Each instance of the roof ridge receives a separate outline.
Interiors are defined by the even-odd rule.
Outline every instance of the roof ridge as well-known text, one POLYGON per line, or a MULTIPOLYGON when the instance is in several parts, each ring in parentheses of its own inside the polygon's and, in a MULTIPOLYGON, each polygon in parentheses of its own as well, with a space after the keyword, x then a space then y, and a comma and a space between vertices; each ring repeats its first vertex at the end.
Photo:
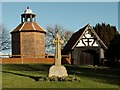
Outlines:
MULTIPOLYGON (((43 32, 46 32, 44 29, 35 22, 32 23, 36 24, 43 32)), ((36 28, 36 30, 37 30, 37 29, 36 28)))
POLYGON ((26 22, 24 22, 22 26, 19 30, 20 32, 24 26, 26 22))
POLYGON ((98 35, 92 27, 90 26, 91 29, 98 39, 99 41, 100 39, 100 41, 107 50, 107 47, 98 35))
POLYGON ((37 30, 34 25, 32 21, 32 26, 34 30, 37 30))
POLYGON ((79 37, 78 38, 78 39, 72 47, 72 50, 74 48, 79 40, 83 34, 87 29, 86 28, 91 25, 89 23, 82 28, 78 30, 79 31, 75 33, 77 34, 81 33, 79 37))

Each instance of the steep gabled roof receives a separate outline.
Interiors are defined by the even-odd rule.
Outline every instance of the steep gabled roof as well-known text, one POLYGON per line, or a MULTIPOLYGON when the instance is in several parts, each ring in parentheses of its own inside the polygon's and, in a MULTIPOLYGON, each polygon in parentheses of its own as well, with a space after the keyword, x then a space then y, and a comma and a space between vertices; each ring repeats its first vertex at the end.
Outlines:
POLYGON ((28 31, 36 31, 44 33, 46 33, 44 29, 39 26, 36 22, 26 22, 19 24, 11 33, 15 32, 28 31))
POLYGON ((87 30, 89 29, 87 28, 91 29, 91 30, 94 34, 96 36, 97 40, 99 40, 102 46, 106 49, 107 49, 107 47, 99 37, 97 34, 88 23, 86 26, 80 29, 72 35, 70 39, 67 43, 63 49, 63 51, 61 52, 65 53, 72 50, 73 48, 74 50, 74 48, 82 37, 84 32, 87 30))

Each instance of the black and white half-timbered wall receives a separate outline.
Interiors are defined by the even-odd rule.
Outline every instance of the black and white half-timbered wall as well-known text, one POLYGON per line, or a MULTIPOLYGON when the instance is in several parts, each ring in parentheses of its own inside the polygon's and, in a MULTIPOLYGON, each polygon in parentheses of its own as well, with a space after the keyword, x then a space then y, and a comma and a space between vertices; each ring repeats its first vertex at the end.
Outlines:
POLYGON ((75 64, 88 65, 98 65, 101 59, 104 59, 104 50, 108 48, 107 47, 99 37, 97 34, 89 24, 87 24, 87 25, 78 31, 74 33, 68 42, 65 46, 62 52, 64 53, 62 54, 69 54, 71 57, 71 64, 75 64))

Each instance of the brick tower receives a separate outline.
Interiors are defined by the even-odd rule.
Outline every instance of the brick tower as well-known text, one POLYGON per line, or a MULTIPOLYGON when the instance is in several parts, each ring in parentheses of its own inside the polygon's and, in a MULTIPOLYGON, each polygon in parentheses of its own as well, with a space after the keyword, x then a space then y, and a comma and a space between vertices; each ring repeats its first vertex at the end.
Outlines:
POLYGON ((36 23, 36 13, 35 15, 29 7, 28 6, 26 10, 25 10, 23 14, 21 14, 21 23, 11 32, 12 38, 12 55, 20 55, 21 58, 42 58, 46 56, 44 56, 45 54, 45 36, 46 32, 36 23))

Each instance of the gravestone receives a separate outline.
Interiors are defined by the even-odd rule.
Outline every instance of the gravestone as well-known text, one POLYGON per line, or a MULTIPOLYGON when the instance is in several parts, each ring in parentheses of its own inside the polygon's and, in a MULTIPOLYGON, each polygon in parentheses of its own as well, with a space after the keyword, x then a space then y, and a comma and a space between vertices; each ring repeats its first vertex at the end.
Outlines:
POLYGON ((50 77, 55 76, 59 77, 68 76, 66 68, 62 65, 61 64, 61 44, 65 43, 64 42, 61 38, 59 34, 56 34, 56 36, 54 40, 53 39, 53 43, 55 46, 55 65, 51 66, 49 70, 49 75, 48 76, 50 77))

